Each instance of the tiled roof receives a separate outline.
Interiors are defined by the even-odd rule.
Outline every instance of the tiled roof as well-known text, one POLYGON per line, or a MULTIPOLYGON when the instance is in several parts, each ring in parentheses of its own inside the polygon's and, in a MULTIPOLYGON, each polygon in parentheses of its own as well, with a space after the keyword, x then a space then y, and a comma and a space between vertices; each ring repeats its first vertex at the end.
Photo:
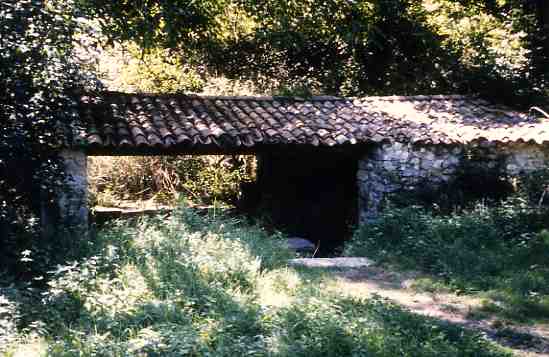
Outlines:
POLYGON ((444 144, 465 143, 484 139, 501 142, 532 141, 541 144, 549 141, 549 118, 544 118, 536 111, 533 116, 501 107, 496 107, 481 99, 461 96, 406 96, 352 98, 316 97, 305 99, 274 97, 207 97, 175 95, 129 94, 107 92, 100 95, 88 95, 81 97, 80 108, 86 127, 81 134, 79 143, 87 147, 110 150, 140 148, 173 149, 198 148, 207 146, 233 149, 275 145, 287 145, 332 146, 394 140, 418 143, 444 144))

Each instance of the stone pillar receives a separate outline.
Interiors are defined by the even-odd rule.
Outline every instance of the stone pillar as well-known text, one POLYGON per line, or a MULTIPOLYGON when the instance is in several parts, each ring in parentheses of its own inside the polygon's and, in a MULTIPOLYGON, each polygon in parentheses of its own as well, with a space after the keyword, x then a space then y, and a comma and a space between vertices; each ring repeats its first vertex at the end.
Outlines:
POLYGON ((425 188, 435 189, 452 178, 460 163, 463 149, 458 147, 432 146, 420 146, 404 143, 394 142, 381 145, 360 160, 357 176, 359 192, 359 222, 364 223, 377 218, 383 203, 391 194, 395 194, 399 192, 412 191, 425 188))
POLYGON ((43 236, 49 236, 61 234, 66 235, 70 238, 79 239, 87 238, 88 234, 88 218, 89 212, 87 198, 87 156, 83 151, 63 150, 60 155, 64 162, 65 168, 65 179, 63 185, 57 190, 55 200, 52 204, 46 204, 42 206, 43 236))

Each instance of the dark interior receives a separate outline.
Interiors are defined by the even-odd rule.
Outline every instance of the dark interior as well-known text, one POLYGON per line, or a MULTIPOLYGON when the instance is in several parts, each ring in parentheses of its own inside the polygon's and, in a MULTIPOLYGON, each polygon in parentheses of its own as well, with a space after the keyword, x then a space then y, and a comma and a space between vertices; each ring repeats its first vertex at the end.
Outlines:
POLYGON ((275 227, 290 235, 304 238, 319 244, 319 255, 328 255, 333 253, 349 235, 357 217, 357 190, 356 177, 358 160, 356 156, 349 154, 345 155, 341 153, 293 153, 262 154, 258 158, 258 176, 257 187, 260 194, 259 201, 260 212, 265 212, 275 227))

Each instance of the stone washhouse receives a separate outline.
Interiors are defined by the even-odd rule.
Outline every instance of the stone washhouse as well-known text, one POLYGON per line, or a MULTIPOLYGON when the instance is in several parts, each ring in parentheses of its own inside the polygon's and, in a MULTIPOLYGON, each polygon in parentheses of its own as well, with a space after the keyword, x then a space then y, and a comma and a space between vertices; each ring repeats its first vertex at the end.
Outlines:
POLYGON ((549 159, 549 120, 534 110, 529 114, 494 105, 480 98, 453 95, 437 96, 397 96, 357 98, 315 97, 306 99, 282 97, 217 97, 174 95, 134 94, 107 92, 80 97, 79 110, 83 125, 75 134, 73 142, 62 151, 67 173, 66 188, 60 192, 54 214, 49 210, 44 214, 57 217, 56 227, 66 227, 72 234, 85 235, 88 227, 86 163, 90 155, 256 154, 258 162, 256 189, 257 207, 268 209, 273 221, 284 224, 295 235, 336 245, 349 226, 375 219, 385 202, 393 198, 426 191, 436 194, 441 187, 452 193, 454 185, 467 176, 474 186, 482 181, 488 183, 479 189, 494 188, 502 177, 511 177, 544 167, 549 159))

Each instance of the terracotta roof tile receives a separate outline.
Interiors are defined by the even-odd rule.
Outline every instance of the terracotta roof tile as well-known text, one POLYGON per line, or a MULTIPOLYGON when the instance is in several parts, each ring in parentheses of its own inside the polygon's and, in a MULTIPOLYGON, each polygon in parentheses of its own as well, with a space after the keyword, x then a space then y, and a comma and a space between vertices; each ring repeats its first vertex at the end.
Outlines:
POLYGON ((317 146, 331 146, 392 140, 431 143, 464 143, 485 139, 491 141, 529 141, 541 144, 549 141, 549 119, 534 118, 508 108, 495 106, 479 98, 452 95, 371 97, 346 99, 324 96, 307 99, 275 97, 201 97, 197 96, 130 94, 107 92, 99 95, 85 95, 80 100, 80 112, 86 126, 79 140, 83 145, 111 150, 121 147, 159 147, 177 150, 178 145, 184 148, 195 146, 214 145, 236 149, 241 146, 302 144, 317 146))

